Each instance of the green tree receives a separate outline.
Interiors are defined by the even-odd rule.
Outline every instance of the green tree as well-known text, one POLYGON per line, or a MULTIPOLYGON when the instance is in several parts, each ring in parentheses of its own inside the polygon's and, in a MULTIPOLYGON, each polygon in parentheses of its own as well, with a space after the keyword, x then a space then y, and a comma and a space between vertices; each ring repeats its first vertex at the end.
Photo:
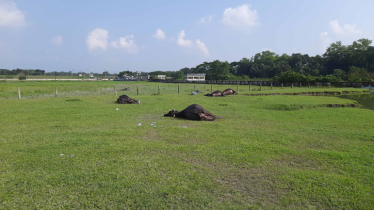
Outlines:
POLYGON ((182 71, 178 71, 173 75, 175 75, 174 78, 176 80, 184 80, 185 78, 184 72, 182 71))
POLYGON ((232 76, 232 75, 230 72, 231 68, 233 68, 227 61, 223 62, 219 61, 220 60, 216 60, 211 63, 210 62, 209 70, 208 70, 212 78, 212 79, 225 80, 226 80, 232 76))
POLYGON ((346 72, 340 69, 334 69, 334 75, 342 79, 343 77, 344 79, 345 73, 346 72))
POLYGON ((366 79, 368 77, 367 70, 364 68, 360 68, 355 66, 351 66, 349 69, 349 72, 347 76, 348 77, 348 81, 353 82, 359 82, 364 78, 366 79))

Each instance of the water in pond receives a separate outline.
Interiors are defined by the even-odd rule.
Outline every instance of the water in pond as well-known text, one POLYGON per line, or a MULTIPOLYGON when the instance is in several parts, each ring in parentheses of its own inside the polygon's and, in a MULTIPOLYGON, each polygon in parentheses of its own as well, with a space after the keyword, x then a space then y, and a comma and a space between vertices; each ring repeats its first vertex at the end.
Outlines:
POLYGON ((342 95, 338 97, 342 98, 349 99, 357 101, 362 107, 363 108, 374 110, 374 94, 357 94, 353 95, 342 95))

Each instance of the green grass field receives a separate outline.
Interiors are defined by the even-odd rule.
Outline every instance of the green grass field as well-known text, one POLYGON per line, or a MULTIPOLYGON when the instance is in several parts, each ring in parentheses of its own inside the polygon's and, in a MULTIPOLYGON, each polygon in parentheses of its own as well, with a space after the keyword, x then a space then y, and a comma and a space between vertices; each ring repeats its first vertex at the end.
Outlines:
MULTIPOLYGON (((209 93, 212 87, 208 84, 168 83, 144 82, 132 82, 110 81, 33 81, 21 82, 7 81, 5 82, 0 82, 0 98, 13 99, 18 98, 18 86, 21 91, 21 97, 26 99, 55 97, 55 88, 57 88, 58 96, 65 97, 71 97, 87 95, 114 95, 114 88, 115 86, 118 94, 126 94, 132 96, 137 94, 137 89, 139 86, 139 95, 151 95, 158 94, 158 86, 160 86, 161 94, 178 94, 178 85, 180 85, 180 94, 190 94, 195 88, 205 93, 209 93), (125 88, 130 88, 130 91, 120 91, 125 88)), ((251 92, 248 85, 239 85, 239 94, 260 93, 293 93, 304 92, 345 91, 357 91, 362 92, 362 89, 348 88, 344 88, 314 87, 310 88, 304 87, 301 88, 297 87, 285 87, 282 89, 279 87, 275 87, 263 86, 260 92, 260 86, 251 85, 251 92)), ((229 87, 237 91, 237 85, 213 85, 213 91, 218 90, 222 91, 229 87)))
MULTIPOLYGON (((235 95, 217 98, 187 95, 194 89, 193 84, 181 84, 181 94, 177 95, 177 84, 105 82, 0 82, 1 119, 0 146, 0 209, 306 209, 374 209, 374 111, 365 109, 353 108, 325 108, 326 104, 346 104, 354 101, 333 97, 309 96, 253 96, 235 95), (161 117, 171 109, 181 110, 196 102, 213 113, 224 118, 211 122, 203 122, 161 117), (131 87, 129 92, 119 92, 141 101, 141 104, 121 105, 115 103, 114 84, 118 88, 131 87), (17 87, 21 88, 23 98, 18 100, 17 87), (54 87, 58 87, 59 97, 54 97, 54 87), (157 95, 158 85, 161 85, 161 95, 157 95), (136 96, 136 85, 140 90, 140 95, 136 96), (151 126, 154 121, 157 127, 151 126)), ((273 89, 260 92, 308 92, 309 88, 273 89)), ((210 92, 210 85, 197 85, 198 90, 210 92)), ((236 90, 236 86, 222 86, 215 85, 214 89, 224 89, 230 87, 236 90)), ((240 94, 249 93, 246 86, 240 86, 240 94)), ((342 91, 346 89, 319 89, 314 90, 342 91)))

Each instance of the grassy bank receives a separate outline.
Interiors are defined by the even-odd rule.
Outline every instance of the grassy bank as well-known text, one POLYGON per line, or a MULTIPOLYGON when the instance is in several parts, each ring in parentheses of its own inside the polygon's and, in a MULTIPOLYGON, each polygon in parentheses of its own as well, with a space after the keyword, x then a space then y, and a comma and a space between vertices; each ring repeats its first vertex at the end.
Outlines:
MULTIPOLYGON (((351 100, 332 97, 306 96, 265 96, 251 97, 240 95, 217 98, 187 95, 194 86, 190 84, 181 85, 184 94, 176 95, 176 84, 162 84, 162 95, 155 95, 158 83, 121 83, 105 82, 71 83, 67 82, 45 83, 0 83, 1 93, 0 173, 0 209, 54 208, 121 209, 131 208, 150 209, 330 209, 372 209, 374 205, 373 195, 374 191, 374 151, 373 111, 355 108, 326 108, 324 104, 339 104, 352 103, 351 100), (201 122, 162 117, 161 115, 172 109, 180 110, 194 103, 198 103, 211 112, 224 118, 211 122, 201 122), (106 88, 112 88, 114 84, 131 88, 130 96, 142 102, 136 105, 118 105, 112 89, 106 94, 91 94, 106 88), (61 90, 71 93, 77 88, 88 93, 55 98, 41 97, 45 92, 56 85, 61 90), (12 99, 7 93, 20 85, 32 89, 27 100, 12 99), (139 96, 131 92, 137 85, 143 90, 139 96), (31 98, 36 90, 40 90, 39 98, 31 98), (156 127, 150 125, 156 121, 156 127)), ((199 90, 206 91, 210 86, 199 86, 199 90)), ((220 91, 228 86, 219 86, 220 91)))

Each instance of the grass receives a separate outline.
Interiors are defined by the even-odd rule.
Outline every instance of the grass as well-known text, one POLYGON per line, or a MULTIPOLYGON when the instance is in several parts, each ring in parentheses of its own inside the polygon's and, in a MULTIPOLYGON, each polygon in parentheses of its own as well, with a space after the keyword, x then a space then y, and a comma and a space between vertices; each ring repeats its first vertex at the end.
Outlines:
MULTIPOLYGON (((180 85, 180 94, 188 94, 195 89, 207 93, 211 92, 211 86, 215 90, 219 90, 224 91, 227 87, 236 90, 237 85, 214 85, 212 86, 208 84, 185 84, 146 82, 132 82, 110 81, 50 81, 16 82, 11 82, 0 82, 0 98, 13 99, 18 98, 18 87, 20 87, 21 93, 21 97, 26 99, 55 97, 55 88, 57 88, 58 95, 62 97, 72 97, 86 95, 114 95, 114 88, 115 86, 118 94, 137 95, 137 89, 139 86, 139 95, 154 95, 158 94, 158 86, 160 86, 161 94, 178 94, 178 85, 180 85), (127 87, 131 89, 128 91, 120 91, 127 87)), ((283 90, 279 87, 273 87, 263 86, 260 92, 260 86, 251 85, 251 92, 248 85, 239 85, 239 94, 260 93, 287 93, 310 92, 337 91, 357 91, 361 92, 365 90, 361 89, 349 88, 332 88, 326 87, 322 88, 318 87, 309 88, 305 87, 301 88, 297 88, 285 87, 283 90)))
MULTIPOLYGON (((155 95, 158 83, 132 83, 126 84, 107 82, 96 83, 49 82, 21 83, 0 83, 1 92, 0 173, 0 209, 56 209, 60 208, 115 209, 314 209, 374 209, 374 153, 373 111, 355 108, 325 108, 325 104, 339 104, 352 103, 351 100, 334 97, 304 96, 263 96, 253 97, 237 95, 220 98, 188 95, 194 85, 182 86, 183 94, 165 94, 176 92, 174 84, 161 85, 162 95, 155 95), (224 118, 211 122, 203 122, 161 117, 171 109, 181 110, 194 103, 198 103, 211 112, 224 118), (112 90, 108 93, 93 95, 100 89, 113 87, 113 84, 133 87, 140 85, 143 94, 136 96, 132 91, 130 97, 141 100, 141 104, 121 105, 114 103, 116 99, 112 90), (54 98, 43 96, 44 92, 55 87, 70 93, 77 88, 88 93, 54 98), (12 90, 20 85, 31 90, 27 99, 19 100, 9 96, 7 88, 12 90), (39 89, 41 96, 32 98, 32 94, 39 89), (150 125, 155 121, 157 128, 150 125)), ((203 92, 211 86, 199 87, 203 92)), ((217 90, 227 87, 217 85, 217 90)))
MULTIPOLYGON (((52 76, 42 75, 26 75, 27 79, 70 79, 84 79, 82 80, 88 79, 88 74, 85 74, 85 76, 75 76, 77 75, 71 76, 58 76, 50 75, 52 76)), ((245 79, 241 78, 240 78, 232 80, 233 81, 272 81, 272 78, 249 78, 245 79)), ((19 74, 17 75, 0 75, 0 79, 18 79, 19 76, 24 76, 24 74, 19 74)), ((95 79, 106 79, 113 78, 113 74, 112 76, 99 75, 101 76, 96 76, 95 79)))
MULTIPOLYGON (((26 75, 26 78, 29 79, 65 79, 77 79, 84 80, 88 79, 88 75, 87 74, 84 76, 58 76, 50 75, 52 76, 42 75, 26 75)), ((16 75, 0 75, 0 79, 14 79, 18 80, 19 76, 24 76, 23 74, 20 74, 16 75)), ((97 78, 101 79, 105 79, 112 78, 109 76, 105 77, 104 75, 97 78)))

